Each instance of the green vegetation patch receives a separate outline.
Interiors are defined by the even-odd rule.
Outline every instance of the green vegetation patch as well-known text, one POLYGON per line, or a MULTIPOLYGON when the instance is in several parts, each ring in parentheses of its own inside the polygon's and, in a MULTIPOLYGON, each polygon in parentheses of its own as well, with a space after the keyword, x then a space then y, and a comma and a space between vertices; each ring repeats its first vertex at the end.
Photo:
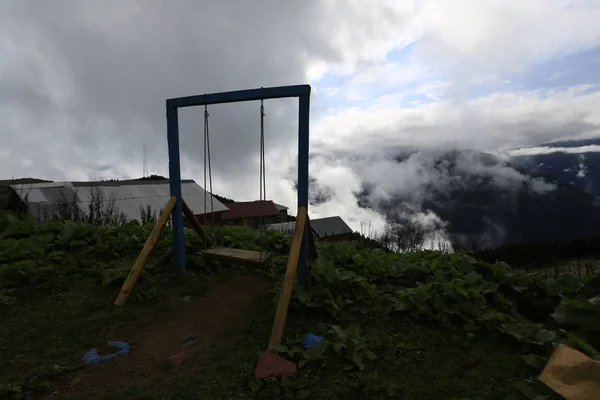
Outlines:
MULTIPOLYGON (((189 372, 179 376, 176 367, 160 379, 105 398, 237 399, 241 398, 310 399, 552 399, 560 398, 535 379, 558 343, 564 343, 600 360, 598 332, 600 325, 600 275, 559 275, 549 278, 513 269, 503 262, 487 263, 461 252, 450 254, 436 251, 396 254, 366 248, 358 243, 318 243, 319 259, 312 267, 310 286, 295 286, 283 343, 275 350, 299 366, 296 378, 253 379, 258 353, 266 348, 289 249, 289 239, 276 231, 261 232, 247 227, 220 227, 208 229, 219 245, 254 250, 265 249, 275 255, 269 271, 274 283, 273 296, 264 299, 242 327, 226 334, 204 359, 185 359, 189 372), (302 348, 302 337, 310 332, 324 338, 314 348, 302 348)), ((125 308, 111 308, 114 298, 153 226, 134 222, 118 226, 96 226, 57 221, 41 222, 4 213, 0 220, 0 346, 3 356, 0 368, 0 398, 37 398, 76 366, 64 361, 109 338, 123 326, 167 314, 175 299, 194 288, 208 290, 213 282, 248 270, 205 261, 199 253, 205 246, 196 233, 185 230, 189 273, 180 277, 170 261, 166 266, 155 262, 171 245, 171 233, 166 229, 125 308)))

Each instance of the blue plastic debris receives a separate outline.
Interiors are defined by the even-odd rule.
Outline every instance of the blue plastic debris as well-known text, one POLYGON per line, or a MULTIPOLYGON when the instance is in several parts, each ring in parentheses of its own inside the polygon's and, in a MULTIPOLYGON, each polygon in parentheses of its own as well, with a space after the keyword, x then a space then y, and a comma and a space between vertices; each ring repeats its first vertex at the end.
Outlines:
POLYGON ((101 356, 97 354, 97 350, 98 349, 94 348, 85 353, 81 360, 85 364, 91 365, 92 364, 96 364, 100 362, 114 358, 119 356, 128 354, 129 350, 129 346, 127 342, 117 341, 109 341, 107 344, 120 350, 116 352, 111 354, 101 356))
POLYGON ((186 336, 184 339, 184 340, 180 347, 183 348, 191 345, 195 343, 199 340, 197 337, 193 336, 186 336))
POLYGON ((322 340, 322 337, 309 333, 302 340, 302 344, 305 349, 309 349, 309 348, 313 347, 322 340))

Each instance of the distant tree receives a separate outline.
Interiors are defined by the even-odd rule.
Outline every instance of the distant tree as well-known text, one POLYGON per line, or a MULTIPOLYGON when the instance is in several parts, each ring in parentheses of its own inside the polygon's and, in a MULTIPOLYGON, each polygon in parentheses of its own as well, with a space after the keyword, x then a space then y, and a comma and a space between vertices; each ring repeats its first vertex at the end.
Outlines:
POLYGON ((168 180, 168 178, 163 176, 157 175, 151 175, 147 177, 138 178, 137 180, 168 180))
POLYGON ((113 193, 107 199, 104 192, 100 187, 92 184, 89 187, 90 202, 88 208, 87 223, 98 225, 121 225, 127 221, 126 215, 118 209, 116 205, 116 200, 113 193))
POLYGON ((424 244, 425 238, 425 231, 415 223, 411 221, 403 221, 402 224, 397 224, 391 228, 391 240, 396 251, 401 252, 412 252, 420 250, 424 244))
POLYGON ((70 190, 67 188, 59 188, 57 192, 52 198, 51 209, 50 213, 52 217, 56 217, 62 220, 68 220, 76 222, 82 222, 82 218, 83 216, 77 204, 77 197, 78 193, 76 189, 70 190))
POLYGON ((387 252, 391 252, 390 248, 383 246, 380 241, 365 236, 360 233, 355 231, 351 236, 351 240, 358 242, 362 245, 368 248, 377 249, 382 250, 387 252))
POLYGON ((152 210, 151 205, 147 204, 145 208, 140 205, 139 207, 140 209, 140 216, 141 222, 142 224, 151 223, 155 223, 157 219, 157 215, 156 210, 152 210))

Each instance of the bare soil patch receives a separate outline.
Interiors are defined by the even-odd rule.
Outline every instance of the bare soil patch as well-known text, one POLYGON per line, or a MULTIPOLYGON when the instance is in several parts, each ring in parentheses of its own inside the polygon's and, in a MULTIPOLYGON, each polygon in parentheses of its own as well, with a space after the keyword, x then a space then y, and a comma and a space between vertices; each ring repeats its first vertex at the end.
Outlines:
MULTIPOLYGON (((267 278, 254 276, 238 276, 214 286, 204 297, 192 295, 187 301, 181 300, 167 317, 132 327, 123 326, 122 332, 113 340, 129 342, 130 348, 129 354, 91 366, 87 366, 68 377, 67 381, 49 395, 47 399, 58 399, 67 396, 79 396, 86 398, 117 392, 134 386, 143 385, 153 379, 172 373, 175 368, 177 373, 186 373, 186 361, 193 360, 196 366, 203 357, 217 343, 225 332, 245 321, 256 301, 264 297, 272 287, 267 278), (186 353, 182 364, 175 365, 167 359, 181 352, 186 353)), ((117 350, 98 343, 98 354, 103 355, 117 350)), ((181 356, 174 359, 181 361, 181 356)))

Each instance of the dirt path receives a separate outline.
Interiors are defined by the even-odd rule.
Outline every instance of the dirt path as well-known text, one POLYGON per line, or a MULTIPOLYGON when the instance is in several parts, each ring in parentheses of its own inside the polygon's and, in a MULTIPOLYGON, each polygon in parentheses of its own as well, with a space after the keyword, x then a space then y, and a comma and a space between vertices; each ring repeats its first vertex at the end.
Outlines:
POLYGON ((267 279, 263 277, 238 276, 215 286, 202 298, 193 296, 189 302, 182 302, 167 319, 158 320, 125 333, 118 340, 127 341, 130 345, 130 354, 92 366, 87 366, 69 379, 69 383, 53 392, 47 399, 57 399, 69 394, 89 398, 121 390, 134 385, 140 385, 149 380, 168 374, 164 361, 171 356, 183 351, 188 359, 198 359, 218 342, 221 335, 245 320, 255 302, 267 294, 271 286, 267 279), (193 336, 199 340, 183 349, 182 344, 187 336, 193 336))

